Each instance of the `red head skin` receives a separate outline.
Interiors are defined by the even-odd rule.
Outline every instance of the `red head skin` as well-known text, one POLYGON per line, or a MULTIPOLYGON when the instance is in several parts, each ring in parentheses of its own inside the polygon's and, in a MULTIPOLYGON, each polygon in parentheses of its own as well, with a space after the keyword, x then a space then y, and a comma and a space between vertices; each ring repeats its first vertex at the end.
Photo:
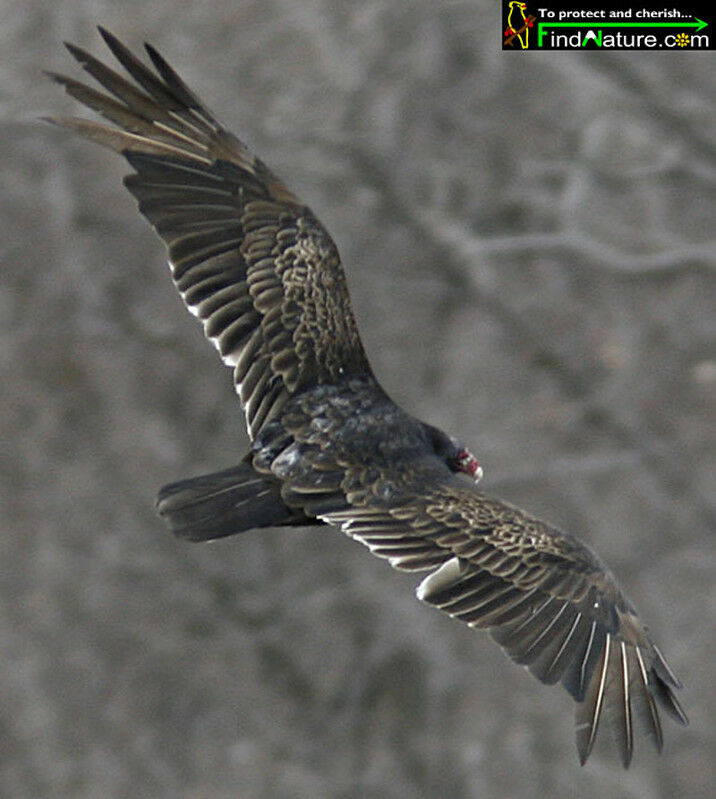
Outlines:
POLYGON ((458 452, 455 458, 455 470, 466 474, 473 478, 476 483, 482 478, 483 474, 482 468, 477 460, 471 452, 465 448, 461 448, 458 452))

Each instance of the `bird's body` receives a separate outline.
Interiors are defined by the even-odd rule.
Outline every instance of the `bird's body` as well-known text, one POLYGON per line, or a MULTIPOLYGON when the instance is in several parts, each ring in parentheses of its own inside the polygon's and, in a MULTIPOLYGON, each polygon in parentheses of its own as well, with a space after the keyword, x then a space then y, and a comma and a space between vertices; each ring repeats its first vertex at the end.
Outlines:
POLYGON ((111 121, 116 127, 75 119, 54 120, 122 154, 135 171, 124 182, 168 247, 172 276, 183 299, 234 374, 235 386, 245 412, 252 447, 239 464, 223 471, 169 485, 160 492, 157 508, 178 536, 193 540, 207 540, 262 527, 325 523, 338 527, 401 570, 430 572, 417 589, 419 598, 476 628, 484 628, 516 660, 547 684, 561 681, 577 702, 577 742, 582 763, 590 755, 603 707, 610 707, 625 766, 632 757, 635 719, 641 717, 660 750, 663 741, 658 706, 683 723, 687 721, 671 689, 680 686, 634 610, 599 557, 577 539, 500 500, 486 496, 475 486, 482 473, 475 457, 454 438, 406 413, 391 400, 373 376, 358 333, 338 252, 325 228, 309 209, 220 124, 154 49, 146 46, 156 71, 150 70, 107 31, 101 34, 136 86, 78 48, 67 45, 83 66, 111 95, 105 95, 64 76, 52 75, 70 94, 111 121))

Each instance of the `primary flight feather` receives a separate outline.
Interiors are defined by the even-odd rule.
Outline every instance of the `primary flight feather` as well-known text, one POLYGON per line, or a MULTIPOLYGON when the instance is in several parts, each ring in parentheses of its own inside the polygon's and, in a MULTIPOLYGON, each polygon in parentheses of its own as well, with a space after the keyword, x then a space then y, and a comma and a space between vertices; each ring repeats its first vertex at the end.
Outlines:
POLYGON ((199 542, 262 527, 328 523, 339 528, 400 570, 430 572, 417 588, 418 598, 475 628, 486 629, 516 662, 523 664, 543 683, 561 682, 576 701, 576 736, 582 764, 591 752, 603 712, 612 716, 623 765, 631 761, 636 723, 642 725, 662 750, 661 709, 684 725, 688 722, 672 690, 681 686, 611 573, 589 547, 521 510, 476 489, 483 470, 467 448, 443 432, 412 417, 392 402, 374 377, 360 341, 337 248, 320 221, 275 175, 217 120, 154 48, 146 44, 153 71, 105 29, 100 34, 133 83, 75 45, 66 47, 105 93, 65 76, 49 73, 67 92, 113 125, 72 118, 49 119, 122 154, 134 170, 124 181, 140 209, 167 245, 173 279, 184 301, 233 373, 252 444, 244 459, 234 468, 166 486, 159 494, 158 510, 178 536, 199 542))

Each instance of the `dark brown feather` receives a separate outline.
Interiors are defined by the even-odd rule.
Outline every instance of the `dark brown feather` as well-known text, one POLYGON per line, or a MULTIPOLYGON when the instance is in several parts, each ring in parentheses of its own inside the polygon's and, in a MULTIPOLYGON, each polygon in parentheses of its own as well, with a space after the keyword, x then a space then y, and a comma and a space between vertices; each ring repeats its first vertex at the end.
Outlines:
POLYGON ((72 96, 118 127, 65 118, 52 120, 124 155, 135 171, 124 181, 143 213, 165 241, 176 285, 190 310, 204 323, 204 330, 226 363, 234 368, 237 391, 246 412, 248 431, 253 438, 265 423, 272 421, 294 391, 354 374, 371 372, 356 329, 338 251, 327 232, 304 205, 222 125, 151 46, 146 46, 156 73, 146 66, 109 32, 99 29, 105 41, 134 84, 82 49, 68 43, 67 49, 110 95, 97 91, 73 79, 50 74, 72 96))
POLYGON ((396 568, 410 567, 409 554, 412 550, 443 564, 441 569, 426 579, 419 589, 419 598, 473 627, 485 628, 516 662, 523 664, 539 679, 550 684, 560 680, 577 702, 577 742, 580 760, 583 764, 591 753, 604 712, 611 718, 622 762, 627 768, 633 755, 635 722, 639 722, 654 739, 659 751, 663 741, 657 705, 682 724, 688 722, 670 687, 676 680, 611 576, 592 552, 571 538, 514 509, 462 485, 442 488, 442 508, 440 496, 402 498, 399 515, 391 508, 381 514, 370 514, 359 507, 324 516, 330 523, 340 523, 347 533, 364 541, 376 555, 387 557, 396 568), (440 560, 441 541, 450 540, 445 529, 430 531, 433 552, 419 546, 423 536, 410 537, 411 520, 437 517, 448 519, 463 534, 440 560), (375 546, 385 532, 391 542, 401 529, 395 525, 395 514, 402 522, 402 548, 375 546), (508 546, 509 559, 495 557, 502 545, 508 546), (445 512, 460 505, 462 516, 445 512), (479 518, 479 534, 474 534, 473 518, 479 518), (520 545, 516 547, 514 529, 520 529, 520 545), (520 567, 510 562, 519 550, 520 567))

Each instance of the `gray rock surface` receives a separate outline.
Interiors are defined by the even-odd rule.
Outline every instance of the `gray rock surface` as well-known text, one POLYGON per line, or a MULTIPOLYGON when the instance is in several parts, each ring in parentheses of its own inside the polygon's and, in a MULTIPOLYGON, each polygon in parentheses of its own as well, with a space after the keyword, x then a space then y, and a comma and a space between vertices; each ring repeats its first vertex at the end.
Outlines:
POLYGON ((497 5, 488 2, 273 0, 135 3, 1 0, 0 5, 1 251, 0 506, 0 795, 9 799, 123 797, 249 798, 556 797, 707 797, 716 785, 714 485, 714 184, 716 176, 713 58, 705 53, 501 53, 497 5), (632 770, 623 774, 609 746, 609 732, 585 769, 577 766, 569 696, 544 686, 507 660, 489 639, 417 603, 413 577, 395 573, 357 544, 328 529, 254 533, 201 547, 172 540, 152 510, 156 490, 166 482, 232 464, 247 446, 230 378, 169 284, 163 249, 120 184, 126 167, 110 154, 35 121, 43 113, 75 113, 77 108, 39 74, 42 68, 79 74, 60 45, 65 38, 106 57, 96 24, 103 23, 134 48, 150 39, 221 116, 313 206, 339 242, 367 350, 387 390, 410 411, 463 437, 485 465, 484 486, 588 540, 617 573, 686 686, 681 696, 693 723, 687 731, 665 721, 666 749, 662 759, 640 738, 632 770))

